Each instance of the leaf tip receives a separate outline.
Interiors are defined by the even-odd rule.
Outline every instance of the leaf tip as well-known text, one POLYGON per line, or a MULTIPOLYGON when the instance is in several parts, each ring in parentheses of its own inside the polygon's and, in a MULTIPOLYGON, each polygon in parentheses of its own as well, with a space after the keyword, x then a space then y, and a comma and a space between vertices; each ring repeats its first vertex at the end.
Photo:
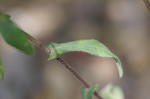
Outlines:
POLYGON ((123 76, 123 69, 122 64, 119 58, 117 57, 114 58, 114 59, 116 62, 119 74, 119 77, 122 78, 123 76))

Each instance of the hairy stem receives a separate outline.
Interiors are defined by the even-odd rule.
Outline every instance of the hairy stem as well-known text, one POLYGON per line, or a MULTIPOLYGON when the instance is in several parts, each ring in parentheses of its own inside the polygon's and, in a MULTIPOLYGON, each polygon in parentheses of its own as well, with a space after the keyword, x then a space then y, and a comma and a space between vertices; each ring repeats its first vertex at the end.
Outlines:
MULTIPOLYGON (((89 88, 90 86, 79 74, 73 67, 72 69, 72 66, 67 63, 60 57, 56 58, 56 60, 61 64, 73 74, 86 88, 89 88)), ((26 33, 25 33, 27 36, 29 41, 31 42, 42 50, 47 54, 50 55, 51 54, 51 50, 45 45, 43 44, 39 41, 34 38, 30 35, 26 33)), ((101 95, 100 97, 99 94, 96 92, 94 93, 95 95, 98 99, 102 99, 101 95)))

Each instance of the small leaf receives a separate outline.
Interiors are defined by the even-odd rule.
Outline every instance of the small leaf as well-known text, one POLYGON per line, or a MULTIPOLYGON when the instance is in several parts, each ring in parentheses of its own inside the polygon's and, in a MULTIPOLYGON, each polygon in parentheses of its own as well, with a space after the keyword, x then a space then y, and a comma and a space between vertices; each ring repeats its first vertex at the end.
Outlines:
POLYGON ((10 45, 26 53, 27 54, 33 54, 34 51, 32 46, 29 42, 27 36, 23 30, 22 30, 11 20, 9 15, 2 13, 0 13, 0 31, 5 41, 10 45))
POLYGON ((116 86, 112 84, 108 84, 107 86, 103 88, 101 92, 101 97, 102 95, 103 99, 124 99, 124 95, 122 89, 118 86, 116 86))
POLYGON ((87 99, 88 89, 84 87, 81 88, 82 99, 87 99))
POLYGON ((97 90, 99 86, 97 85, 94 86, 90 88, 88 88, 82 87, 81 89, 82 99, 92 99, 92 98, 94 94, 97 90))
POLYGON ((85 52, 95 56, 109 58, 113 58, 115 61, 116 62, 119 73, 119 76, 122 77, 123 75, 123 71, 120 59, 115 55, 104 45, 98 41, 96 40, 77 40, 79 41, 75 41, 66 43, 59 43, 61 44, 55 43, 50 43, 48 46, 48 48, 52 49, 51 50, 51 54, 49 58, 49 60, 51 60, 57 58, 62 54, 68 52, 78 51, 81 52, 85 52))
POLYGON ((4 77, 4 68, 2 60, 0 58, 0 79, 2 80, 4 77))
POLYGON ((92 87, 89 89, 87 96, 88 94, 88 99, 92 99, 92 97, 97 90, 98 90, 99 86, 100 85, 96 85, 92 87))

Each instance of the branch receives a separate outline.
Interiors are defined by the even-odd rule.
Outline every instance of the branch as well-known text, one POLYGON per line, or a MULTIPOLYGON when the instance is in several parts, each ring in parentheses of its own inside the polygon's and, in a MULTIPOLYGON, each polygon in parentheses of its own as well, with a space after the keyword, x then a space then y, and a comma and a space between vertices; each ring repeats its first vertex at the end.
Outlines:
MULTIPOLYGON (((90 86, 79 74, 73 67, 72 69, 72 66, 67 63, 60 57, 56 58, 56 60, 61 64, 73 74, 86 88, 89 88, 90 86)), ((39 41, 34 38, 30 35, 26 33, 25 33, 27 36, 29 41, 31 42, 42 50, 47 54, 50 55, 51 54, 51 50, 45 45, 43 44, 39 41)), ((96 91, 95 93, 95 95, 98 99, 102 99, 101 95, 100 97, 99 95, 96 91)))
POLYGON ((150 12, 150 2, 147 0, 143 0, 143 1, 145 4, 149 12, 150 12))

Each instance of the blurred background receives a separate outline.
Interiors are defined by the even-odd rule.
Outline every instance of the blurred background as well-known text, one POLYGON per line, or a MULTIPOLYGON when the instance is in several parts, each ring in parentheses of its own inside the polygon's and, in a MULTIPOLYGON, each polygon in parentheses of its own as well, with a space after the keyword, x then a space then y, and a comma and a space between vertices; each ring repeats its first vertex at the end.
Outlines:
MULTIPOLYGON (((59 43, 82 39, 96 39, 104 44, 114 53, 119 56, 122 62, 124 70, 124 76, 121 80, 119 78, 116 66, 113 60, 95 57, 84 53, 79 53, 75 52, 66 54, 61 56, 67 62, 76 69, 83 78, 92 85, 99 84, 101 89, 102 88, 109 83, 112 82, 120 86, 123 90, 125 94, 125 99, 150 99, 150 48, 149 44, 150 40, 149 18, 149 14, 142 0, 0 0, 0 11, 10 14, 12 19, 24 30, 31 35, 45 44, 47 44, 50 42, 55 42, 59 43)), ((0 81, 0 99, 81 99, 80 88, 82 85, 73 75, 60 64, 55 60, 51 61, 47 61, 48 56, 38 48, 36 48, 35 56, 28 56, 24 54, 12 47, 6 44, 0 36, 0 56, 3 58, 5 66, 5 77, 4 81, 0 81)))

